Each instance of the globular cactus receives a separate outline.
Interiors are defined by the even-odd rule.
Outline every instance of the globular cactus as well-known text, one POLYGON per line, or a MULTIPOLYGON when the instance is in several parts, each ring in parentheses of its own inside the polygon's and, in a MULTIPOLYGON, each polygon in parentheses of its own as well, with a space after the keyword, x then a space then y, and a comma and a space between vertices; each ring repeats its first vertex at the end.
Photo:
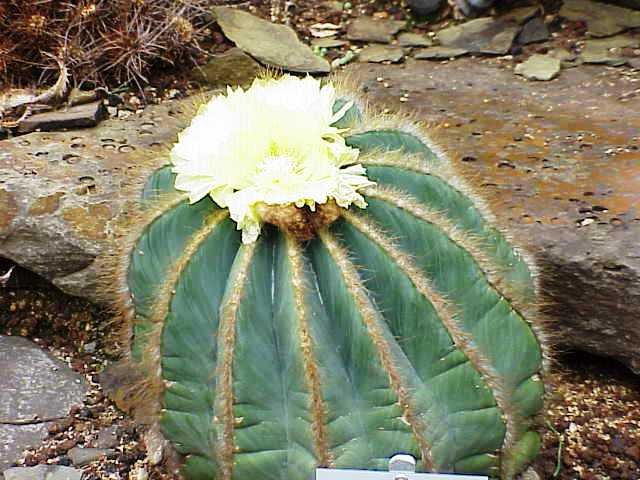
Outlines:
POLYGON ((312 480, 315 467, 385 469, 389 456, 406 452, 418 458, 418 471, 474 473, 512 479, 532 461, 540 446, 534 419, 543 406, 543 333, 536 325, 536 292, 531 266, 494 225, 490 213, 452 169, 444 153, 433 144, 424 128, 404 118, 374 113, 357 96, 339 87, 335 110, 349 108, 336 123, 348 146, 357 149, 368 179, 376 184, 362 188, 367 208, 341 208, 330 200, 314 209, 284 205, 276 215, 264 215, 261 234, 254 243, 243 243, 229 212, 207 197, 192 204, 175 187, 171 165, 155 171, 144 188, 143 216, 122 268, 132 319, 132 359, 147 375, 145 406, 183 462, 182 473, 187 479, 265 479, 312 480))

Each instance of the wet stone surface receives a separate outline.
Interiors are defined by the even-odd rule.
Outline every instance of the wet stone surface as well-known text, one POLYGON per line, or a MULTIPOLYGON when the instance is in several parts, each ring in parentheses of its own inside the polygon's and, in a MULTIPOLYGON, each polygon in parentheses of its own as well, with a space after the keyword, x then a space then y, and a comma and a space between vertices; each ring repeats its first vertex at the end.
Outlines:
POLYGON ((451 155, 455 166, 487 196, 499 220, 536 256, 541 267, 541 283, 547 297, 551 325, 564 345, 618 359, 640 374, 640 243, 640 119, 636 100, 625 95, 637 87, 632 74, 623 68, 615 71, 584 65, 567 70, 553 82, 531 82, 516 80, 511 71, 469 59, 459 59, 448 63, 410 62, 401 67, 358 64, 348 68, 373 102, 381 103, 393 110, 405 108, 416 113, 418 117, 440 125, 436 138, 451 155))
POLYGON ((51 281, 65 292, 101 302, 99 277, 101 272, 95 261, 96 256, 112 245, 114 225, 118 216, 126 206, 127 194, 149 171, 148 164, 163 163, 165 143, 174 141, 178 130, 186 125, 187 112, 192 110, 192 101, 157 106, 123 119, 113 119, 102 122, 97 128, 62 132, 36 132, 0 142, 0 256, 11 260, 51 281))

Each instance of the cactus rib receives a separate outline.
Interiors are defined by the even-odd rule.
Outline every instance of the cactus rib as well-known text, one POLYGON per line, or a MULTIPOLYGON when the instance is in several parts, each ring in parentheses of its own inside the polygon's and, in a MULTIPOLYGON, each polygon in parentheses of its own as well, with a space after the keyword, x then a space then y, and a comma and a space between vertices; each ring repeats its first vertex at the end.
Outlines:
POLYGON ((309 326, 309 316, 306 305, 304 292, 306 287, 304 279, 302 253, 299 243, 288 233, 285 237, 289 264, 291 271, 291 286, 293 290, 295 307, 297 314, 297 329, 304 361, 304 367, 308 388, 311 393, 311 408, 313 419, 313 429, 315 452, 320 466, 330 467, 332 463, 332 456, 329 451, 326 426, 326 405, 322 396, 321 387, 321 381, 315 358, 314 348, 309 326))
POLYGON ((420 449, 424 468, 429 469, 433 467, 433 462, 431 458, 431 449, 423 433, 425 429, 420 419, 415 413, 415 399, 411 396, 409 387, 404 384, 402 377, 398 371, 388 338, 389 334, 380 315, 372 304, 370 299, 360 284, 360 278, 355 267, 348 258, 346 251, 340 246, 330 233, 325 230, 319 233, 319 238, 324 244, 333 260, 339 268, 345 281, 348 292, 353 298, 357 306, 359 315, 371 338, 383 366, 388 374, 390 383, 403 410, 403 417, 410 427, 420 449))
POLYGON ((218 393, 216 401, 220 418, 221 428, 220 442, 218 446, 221 468, 221 480, 230 480, 232 475, 234 444, 234 432, 235 416, 233 410, 233 367, 234 349, 236 342, 236 325, 240 303, 247 279, 252 258, 255 251, 255 244, 241 246, 235 261, 220 310, 221 314, 218 341, 218 351, 221 358, 216 375, 218 379, 218 393))

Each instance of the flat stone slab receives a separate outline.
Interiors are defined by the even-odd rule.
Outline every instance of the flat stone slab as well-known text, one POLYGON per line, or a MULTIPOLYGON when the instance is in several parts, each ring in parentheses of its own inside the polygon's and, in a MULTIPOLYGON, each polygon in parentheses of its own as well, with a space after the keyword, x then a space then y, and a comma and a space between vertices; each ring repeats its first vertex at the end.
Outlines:
POLYGON ((54 111, 35 114, 20 122, 18 129, 18 133, 29 133, 37 130, 44 131, 51 131, 65 129, 94 127, 103 119, 107 116, 107 111, 101 100, 78 105, 68 108, 62 108, 54 111))
POLYGON ((424 35, 415 33, 408 32, 406 33, 401 33, 398 37, 398 42, 400 46, 405 47, 427 47, 432 45, 433 41, 428 37, 424 35))
POLYGON ((311 40, 311 46, 319 48, 338 48, 348 44, 348 42, 344 40, 333 38, 319 38, 311 40))
POLYGON ((466 22, 462 24, 453 26, 439 31, 436 36, 442 46, 458 48, 463 49, 471 53, 505 54, 509 51, 520 28, 515 21, 498 19, 490 17, 483 17, 466 22))
POLYGON ((69 450, 67 454, 75 466, 83 466, 102 458, 113 457, 117 452, 113 449, 79 447, 74 447, 69 450))
POLYGON ((566 70, 553 82, 514 82, 512 71, 465 58, 447 63, 408 62, 401 67, 358 63, 347 68, 355 83, 367 90, 368 101, 392 109, 407 109, 425 121, 441 126, 434 134, 441 147, 450 152, 455 166, 487 196, 498 219, 533 253, 541 267, 541 281, 551 326, 564 346, 620 360, 640 375, 640 201, 640 111, 634 101, 624 102, 619 99, 630 87, 624 76, 607 75, 607 82, 596 81, 602 74, 602 67, 583 65, 566 70), (385 88, 377 79, 382 76, 391 87, 385 88), (400 103, 404 91, 408 93, 408 102, 400 103))
POLYGON ((48 436, 48 432, 47 428, 50 422, 22 425, 0 424, 0 480, 2 480, 2 472, 20 458, 24 450, 38 445, 48 436))
POLYGON ((554 78, 559 74, 561 67, 561 60, 553 56, 547 55, 534 54, 524 62, 517 65, 514 70, 517 75, 521 75, 530 80, 548 81, 554 78))
POLYGON ((424 48, 416 50, 413 54, 414 59, 446 59, 453 58, 467 54, 468 52, 467 50, 460 48, 446 47, 439 46, 424 48))
POLYGON ((595 37, 605 37, 621 32, 630 28, 640 27, 640 12, 609 4, 587 0, 565 0, 559 12, 559 15, 569 20, 576 21, 584 21, 587 23, 588 33, 595 37))
POLYGON ((81 480, 83 472, 79 470, 70 467, 54 465, 40 465, 32 467, 17 467, 8 469, 4 473, 5 480, 81 480))
POLYGON ((16 460, 21 451, 28 447, 33 446, 46 436, 47 423, 67 416, 71 407, 82 403, 88 387, 83 377, 70 370, 66 365, 42 350, 35 343, 20 337, 0 336, 0 472, 16 460))
POLYGON ((612 66, 618 66, 626 64, 629 59, 621 56, 620 51, 625 48, 636 48, 640 46, 640 38, 629 36, 631 35, 618 35, 612 37, 606 38, 586 40, 580 54, 580 59, 586 63, 604 64, 612 66))
POLYGON ((521 25, 527 22, 537 15, 541 11, 541 7, 538 5, 531 5, 513 9, 509 9, 504 15, 500 16, 500 20, 507 21, 512 21, 517 23, 521 25))
POLYGON ((347 31, 347 39, 355 41, 389 43, 393 40, 394 35, 398 33, 405 26, 405 22, 388 19, 379 19, 366 16, 362 16, 354 19, 349 25, 347 31))
POLYGON ((261 73, 262 69, 261 65, 251 57, 238 48, 233 48, 207 61, 205 65, 194 68, 192 72, 192 77, 196 80, 213 88, 223 88, 227 86, 248 86, 261 73))
POLYGON ((382 45, 370 45, 361 50, 358 55, 359 61, 376 63, 389 62, 396 63, 400 61, 404 58, 404 53, 402 47, 382 45))
POLYGON ((526 23, 517 37, 517 42, 523 45, 544 41, 548 39, 550 35, 548 28, 543 19, 537 16, 526 23))
POLYGON ((260 61, 269 65, 276 66, 292 72, 304 72, 327 73, 331 70, 329 63, 324 59, 314 54, 310 47, 299 40, 294 30, 287 26, 269 22, 244 11, 227 7, 215 7, 213 11, 217 21, 226 37, 233 41, 238 47, 260 61))

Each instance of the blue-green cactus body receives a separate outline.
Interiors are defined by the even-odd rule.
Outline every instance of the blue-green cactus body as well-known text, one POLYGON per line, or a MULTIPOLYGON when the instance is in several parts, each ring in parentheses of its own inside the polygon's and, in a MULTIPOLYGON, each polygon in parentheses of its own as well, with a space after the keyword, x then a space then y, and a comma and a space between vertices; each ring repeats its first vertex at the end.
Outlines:
MULTIPOLYGON (((542 354, 539 340, 524 315, 536 303, 533 283, 528 265, 497 230, 489 225, 472 199, 437 173, 444 162, 417 135, 392 129, 365 131, 362 115, 351 112, 348 119, 359 126, 347 142, 360 150, 369 178, 378 184, 366 192, 367 209, 352 208, 305 243, 288 233, 267 225, 255 245, 242 245, 234 222, 207 197, 192 206, 180 198, 163 207, 143 231, 131 253, 128 282, 136 314, 133 355, 144 363, 145 351, 154 348, 159 359, 158 374, 164 385, 159 423, 165 436, 184 458, 183 474, 189 479, 264 479, 311 480, 315 467, 385 469, 389 457, 402 451, 416 456, 421 471, 474 473, 511 478, 536 456, 539 441, 530 421, 542 407, 544 391, 541 380, 542 354)), ((149 205, 173 192, 173 176, 167 166, 151 177, 143 194, 149 205)))

